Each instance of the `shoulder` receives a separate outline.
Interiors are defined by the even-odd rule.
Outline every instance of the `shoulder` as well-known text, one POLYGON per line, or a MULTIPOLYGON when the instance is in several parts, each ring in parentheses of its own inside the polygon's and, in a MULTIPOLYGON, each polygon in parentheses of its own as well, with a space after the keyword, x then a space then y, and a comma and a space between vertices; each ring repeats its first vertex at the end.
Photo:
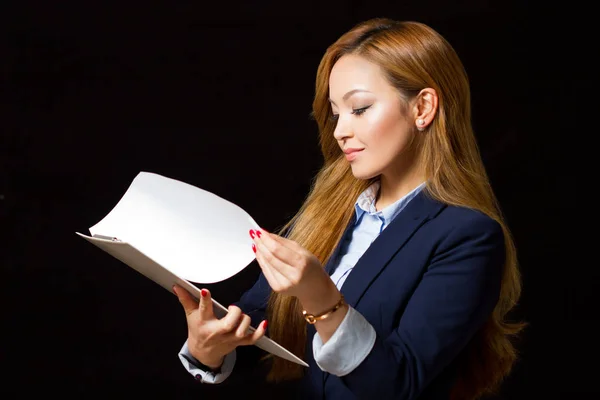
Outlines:
POLYGON ((464 207, 448 205, 426 224, 427 234, 436 238, 433 250, 436 255, 459 252, 467 254, 485 252, 499 258, 504 258, 505 237, 502 225, 494 219, 480 211, 464 207))
POLYGON ((471 208, 448 205, 432 220, 433 225, 437 225, 438 229, 442 225, 446 227, 446 234, 455 233, 460 233, 474 235, 485 235, 487 234, 502 235, 503 231, 501 224, 494 219, 480 211, 471 208))

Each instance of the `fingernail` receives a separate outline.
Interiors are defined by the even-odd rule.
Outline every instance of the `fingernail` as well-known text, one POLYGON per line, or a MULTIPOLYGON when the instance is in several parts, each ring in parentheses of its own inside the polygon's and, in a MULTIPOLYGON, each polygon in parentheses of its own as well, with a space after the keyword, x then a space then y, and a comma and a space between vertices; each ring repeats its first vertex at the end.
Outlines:
POLYGON ((264 330, 266 330, 268 323, 268 321, 266 320, 264 320, 263 327, 264 330))
POLYGON ((259 238, 260 238, 262 234, 260 230, 258 230, 257 229, 256 234, 258 237, 259 238))
POLYGON ((255 244, 252 244, 252 249, 254 252, 255 254, 257 250, 256 251, 256 247, 255 244))
POLYGON ((202 289, 201 292, 202 297, 206 297, 207 293, 208 292, 204 289, 202 289))
POLYGON ((250 235, 253 240, 255 237, 255 231, 251 229, 249 232, 250 235))
POLYGON ((175 284, 173 287, 172 285, 172 290, 177 296, 176 288, 175 284))

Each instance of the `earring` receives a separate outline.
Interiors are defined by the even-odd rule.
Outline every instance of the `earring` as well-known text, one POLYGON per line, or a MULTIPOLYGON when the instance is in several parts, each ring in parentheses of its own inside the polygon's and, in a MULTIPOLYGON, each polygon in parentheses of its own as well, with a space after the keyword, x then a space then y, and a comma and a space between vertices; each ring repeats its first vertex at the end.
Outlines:
POLYGON ((423 131, 424 129, 425 128, 421 126, 424 125, 425 121, 422 119, 418 119, 417 122, 417 128, 419 131, 423 131))

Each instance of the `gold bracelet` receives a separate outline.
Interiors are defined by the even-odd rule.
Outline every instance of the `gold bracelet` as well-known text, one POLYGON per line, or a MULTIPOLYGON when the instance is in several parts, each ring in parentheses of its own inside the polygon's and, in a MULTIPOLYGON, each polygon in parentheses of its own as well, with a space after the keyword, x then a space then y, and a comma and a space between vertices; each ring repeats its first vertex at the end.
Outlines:
POLYGON ((331 309, 324 312, 316 315, 307 313, 307 311, 303 309, 302 313, 306 321, 310 324, 314 324, 318 321, 325 319, 334 312, 338 309, 345 304, 345 302, 343 294, 342 294, 340 299, 336 305, 332 308, 331 309))

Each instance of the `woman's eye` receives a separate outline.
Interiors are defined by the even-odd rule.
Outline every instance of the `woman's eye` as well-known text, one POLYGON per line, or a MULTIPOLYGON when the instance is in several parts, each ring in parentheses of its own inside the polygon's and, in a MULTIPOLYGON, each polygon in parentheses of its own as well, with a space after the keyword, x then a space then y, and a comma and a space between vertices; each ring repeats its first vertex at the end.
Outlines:
POLYGON ((367 109, 371 107, 370 105, 368 106, 356 109, 353 109, 352 114, 359 116, 363 114, 367 109))
MULTIPOLYGON (((363 114, 367 109, 371 107, 371 105, 368 106, 352 110, 351 114, 359 116, 363 114)), ((339 117, 339 114, 333 114, 328 118, 332 121, 338 121, 339 117)))

